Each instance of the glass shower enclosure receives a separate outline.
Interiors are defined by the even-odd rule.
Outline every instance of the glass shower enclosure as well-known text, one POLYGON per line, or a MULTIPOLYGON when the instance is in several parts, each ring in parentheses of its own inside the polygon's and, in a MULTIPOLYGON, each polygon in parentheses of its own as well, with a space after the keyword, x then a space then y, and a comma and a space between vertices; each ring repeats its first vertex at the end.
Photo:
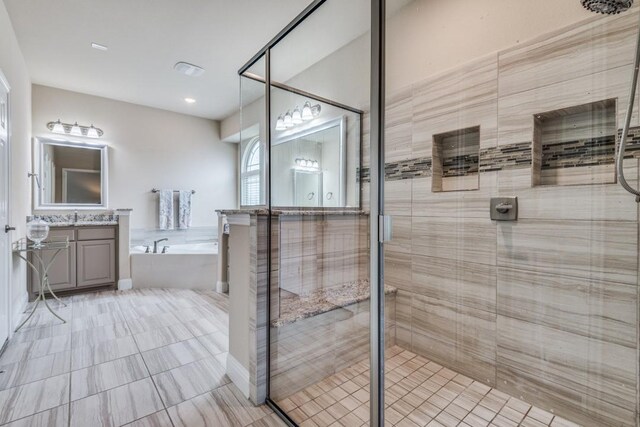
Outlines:
POLYGON ((242 152, 259 140, 262 159, 257 188, 268 213, 269 288, 263 297, 269 325, 265 372, 268 402, 292 425, 311 426, 397 425, 402 426, 638 426, 639 355, 638 208, 635 197, 623 188, 615 164, 623 134, 627 136, 621 169, 629 186, 638 189, 638 154, 640 150, 640 99, 631 97, 640 18, 640 7, 632 1, 482 0, 327 0, 313 2, 240 71, 242 99, 242 152))

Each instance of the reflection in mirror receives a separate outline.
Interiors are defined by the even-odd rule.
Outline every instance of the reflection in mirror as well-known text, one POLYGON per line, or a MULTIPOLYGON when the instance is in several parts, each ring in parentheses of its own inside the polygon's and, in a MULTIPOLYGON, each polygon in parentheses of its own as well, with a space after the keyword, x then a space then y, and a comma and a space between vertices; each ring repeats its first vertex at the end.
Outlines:
POLYGON ((106 207, 105 193, 106 179, 106 146, 45 139, 36 139, 36 146, 38 153, 37 157, 39 161, 38 174, 40 178, 37 182, 38 187, 37 196, 37 207, 41 208, 72 207, 82 207, 93 208, 106 207))
POLYGON ((292 207, 346 207, 346 158, 345 125, 346 117, 340 117, 324 123, 315 125, 300 131, 288 134, 275 140, 272 150, 273 167, 272 171, 273 187, 273 206, 292 207))

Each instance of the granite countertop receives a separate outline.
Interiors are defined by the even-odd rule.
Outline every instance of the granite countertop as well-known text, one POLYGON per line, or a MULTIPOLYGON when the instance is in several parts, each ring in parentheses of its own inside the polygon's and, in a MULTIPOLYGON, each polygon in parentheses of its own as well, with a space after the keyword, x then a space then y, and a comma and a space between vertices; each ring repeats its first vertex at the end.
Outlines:
POLYGON ((92 214, 78 213, 76 218, 76 213, 72 214, 61 214, 39 215, 35 215, 27 217, 27 222, 33 219, 41 219, 48 223, 50 227, 79 227, 102 226, 114 226, 119 224, 119 218, 117 214, 92 214))
POLYGON ((220 214, 227 215, 249 214, 262 215, 268 215, 268 209, 264 208, 245 208, 243 209, 226 209, 216 210, 215 212, 220 214))
POLYGON ((58 227, 79 227, 102 226, 117 226, 119 221, 115 221, 90 221, 68 222, 55 222, 49 223, 49 226, 53 228, 58 227))
MULTIPOLYGON (((281 327, 295 322, 299 320, 311 317, 360 302, 368 300, 370 296, 369 279, 359 281, 346 283, 346 284, 325 289, 303 296, 299 296, 292 294, 282 297, 280 301, 280 317, 271 322, 272 327, 281 327)), ((391 286, 385 285, 385 295, 396 294, 397 289, 391 286)))

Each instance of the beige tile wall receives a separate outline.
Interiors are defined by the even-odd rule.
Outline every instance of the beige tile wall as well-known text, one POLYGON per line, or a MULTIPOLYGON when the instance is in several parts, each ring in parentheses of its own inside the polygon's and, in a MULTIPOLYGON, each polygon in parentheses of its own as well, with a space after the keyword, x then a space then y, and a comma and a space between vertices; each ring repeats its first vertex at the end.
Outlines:
MULTIPOLYGON (((386 182, 386 211, 394 217, 394 239, 385 249, 385 282, 399 289, 396 299, 396 343, 443 365, 559 415, 588 426, 636 426, 638 374, 638 208, 632 196, 615 184, 533 186, 531 165, 518 168, 481 173, 479 191, 432 193, 431 177, 386 182), (489 220, 489 198, 499 196, 519 196, 519 222, 499 223, 489 220)), ((478 60, 444 74, 430 78, 388 96, 386 140, 387 162, 432 156, 432 135, 472 126, 481 126, 481 148, 533 141, 533 114, 616 97, 619 129, 627 102, 639 10, 634 12, 607 19, 597 18, 478 60)), ((574 168, 581 182, 601 180, 599 171, 588 168, 574 168)), ((638 185, 637 160, 626 160, 626 172, 634 186, 638 185)), ((632 125, 640 124, 636 108, 632 125)))

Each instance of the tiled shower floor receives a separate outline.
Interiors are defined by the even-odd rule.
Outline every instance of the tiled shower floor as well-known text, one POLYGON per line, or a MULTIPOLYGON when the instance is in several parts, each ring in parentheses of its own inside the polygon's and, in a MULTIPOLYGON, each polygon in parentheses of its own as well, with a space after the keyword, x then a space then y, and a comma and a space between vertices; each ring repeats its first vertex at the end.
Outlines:
MULTIPOLYGON (((541 427, 545 426, 560 427, 576 427, 577 425, 457 373, 396 346, 387 350, 385 386, 386 425, 402 427, 452 427, 456 426, 467 427, 541 427)), ((369 424, 369 363, 363 361, 297 393, 279 402, 280 406, 302 427, 342 426, 347 427, 365 426, 369 424)))

